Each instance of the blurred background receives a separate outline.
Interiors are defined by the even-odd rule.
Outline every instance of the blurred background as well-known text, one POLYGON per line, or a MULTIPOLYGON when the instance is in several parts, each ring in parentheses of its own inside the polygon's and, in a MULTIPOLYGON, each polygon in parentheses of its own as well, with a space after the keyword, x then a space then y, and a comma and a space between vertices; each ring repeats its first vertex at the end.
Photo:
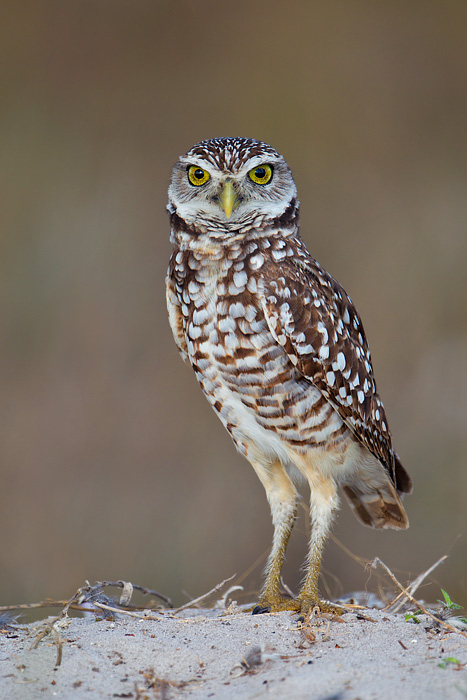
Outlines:
MULTIPOLYGON (((360 558, 381 557, 405 583, 445 554, 450 557, 418 594, 433 601, 443 586, 455 601, 467 603, 467 369, 467 6, 466 1, 373 3, 369 0, 321 2, 145 0, 3 0, 1 29, 0 222, 0 426, 1 490, 0 604, 69 597, 87 579, 127 580, 160 590, 180 604, 234 573, 243 576, 249 600, 257 593, 272 533, 268 506, 261 484, 203 398, 192 371, 179 358, 166 318, 164 279, 171 248, 165 197, 173 163, 197 141, 216 136, 249 136, 269 142, 286 157, 294 172, 301 202, 302 235, 311 253, 344 285, 362 315, 372 351, 378 385, 388 413, 396 447, 414 482, 414 493, 404 501, 412 524, 408 532, 374 532, 359 525, 343 502, 324 561, 322 592, 337 595, 366 587, 369 575, 338 543, 360 558)), ((303 509, 290 547, 284 575, 292 590, 298 586, 309 524, 303 509)))

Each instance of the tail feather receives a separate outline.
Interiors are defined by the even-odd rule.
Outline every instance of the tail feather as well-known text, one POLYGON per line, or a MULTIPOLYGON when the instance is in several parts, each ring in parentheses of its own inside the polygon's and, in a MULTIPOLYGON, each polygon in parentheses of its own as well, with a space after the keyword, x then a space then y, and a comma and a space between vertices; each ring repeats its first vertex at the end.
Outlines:
POLYGON ((367 450, 361 449, 355 472, 348 475, 347 479, 341 483, 347 499, 357 518, 364 524, 370 527, 380 529, 386 528, 405 529, 409 526, 408 518, 401 501, 401 496, 405 493, 411 493, 413 483, 401 463, 398 456, 394 453, 394 470, 390 472, 379 460, 367 450))
POLYGON ((386 484, 380 484, 369 492, 366 484, 361 487, 359 483, 343 486, 344 492, 355 514, 360 521, 367 526, 379 529, 389 528, 400 529, 406 529, 409 525, 408 518, 397 493, 388 477, 386 484))
POLYGON ((412 491, 412 481, 410 477, 401 463, 399 456, 394 452, 395 479, 396 487, 398 494, 403 494, 405 493, 410 494, 412 491))

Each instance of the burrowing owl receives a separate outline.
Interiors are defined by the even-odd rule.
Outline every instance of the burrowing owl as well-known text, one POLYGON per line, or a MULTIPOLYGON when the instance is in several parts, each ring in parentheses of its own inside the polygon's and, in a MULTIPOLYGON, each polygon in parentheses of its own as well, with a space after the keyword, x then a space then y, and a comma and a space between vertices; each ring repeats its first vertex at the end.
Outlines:
POLYGON ((322 550, 338 500, 337 489, 340 485, 358 518, 367 526, 378 528, 407 528, 408 520, 398 495, 411 492, 411 481, 393 449, 385 411, 376 388, 368 345, 359 315, 342 286, 313 259, 299 236, 299 204, 292 174, 284 158, 266 143, 244 138, 217 138, 194 145, 175 165, 169 191, 169 206, 173 251, 167 276, 167 295, 170 324, 181 355, 192 366, 203 391, 241 453, 249 460, 266 490, 275 532, 257 612, 291 609, 305 612, 317 603, 323 611, 333 607, 319 601, 317 584, 322 550), (303 477, 309 484, 312 529, 304 583, 296 601, 280 597, 280 575, 286 547, 296 515, 297 493, 293 482, 303 477))

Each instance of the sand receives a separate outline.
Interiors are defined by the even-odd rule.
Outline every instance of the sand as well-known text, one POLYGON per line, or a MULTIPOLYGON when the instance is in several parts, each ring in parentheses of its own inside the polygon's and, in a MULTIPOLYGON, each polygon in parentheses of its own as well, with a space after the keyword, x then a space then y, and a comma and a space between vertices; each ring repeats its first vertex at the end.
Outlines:
POLYGON ((68 618, 59 633, 63 641, 61 665, 57 666, 57 646, 49 633, 34 648, 30 648, 48 620, 6 627, 0 635, 0 696, 1 700, 125 698, 140 700, 159 698, 214 699, 279 698, 318 700, 445 700, 467 698, 467 638, 448 632, 421 614, 418 625, 402 616, 374 609, 347 613, 340 618, 314 617, 306 625, 300 622, 297 615, 289 612, 253 616, 233 604, 227 610, 215 609, 185 610, 176 614, 169 611, 150 614, 151 619, 135 618, 120 614, 113 620, 98 619, 94 616, 68 618))

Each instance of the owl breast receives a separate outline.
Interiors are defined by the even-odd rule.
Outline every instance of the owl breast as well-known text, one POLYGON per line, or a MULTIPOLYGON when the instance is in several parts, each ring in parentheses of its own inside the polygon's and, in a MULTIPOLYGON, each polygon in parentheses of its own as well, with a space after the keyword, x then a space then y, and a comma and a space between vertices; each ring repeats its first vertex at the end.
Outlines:
POLYGON ((290 463, 293 454, 325 449, 348 436, 348 430, 337 413, 314 385, 299 373, 270 331, 261 305, 261 278, 258 264, 265 265, 265 253, 252 249, 249 254, 211 259, 186 251, 177 253, 175 261, 176 291, 180 305, 188 356, 204 393, 231 435, 239 451, 249 457, 253 449, 264 457, 290 463))

